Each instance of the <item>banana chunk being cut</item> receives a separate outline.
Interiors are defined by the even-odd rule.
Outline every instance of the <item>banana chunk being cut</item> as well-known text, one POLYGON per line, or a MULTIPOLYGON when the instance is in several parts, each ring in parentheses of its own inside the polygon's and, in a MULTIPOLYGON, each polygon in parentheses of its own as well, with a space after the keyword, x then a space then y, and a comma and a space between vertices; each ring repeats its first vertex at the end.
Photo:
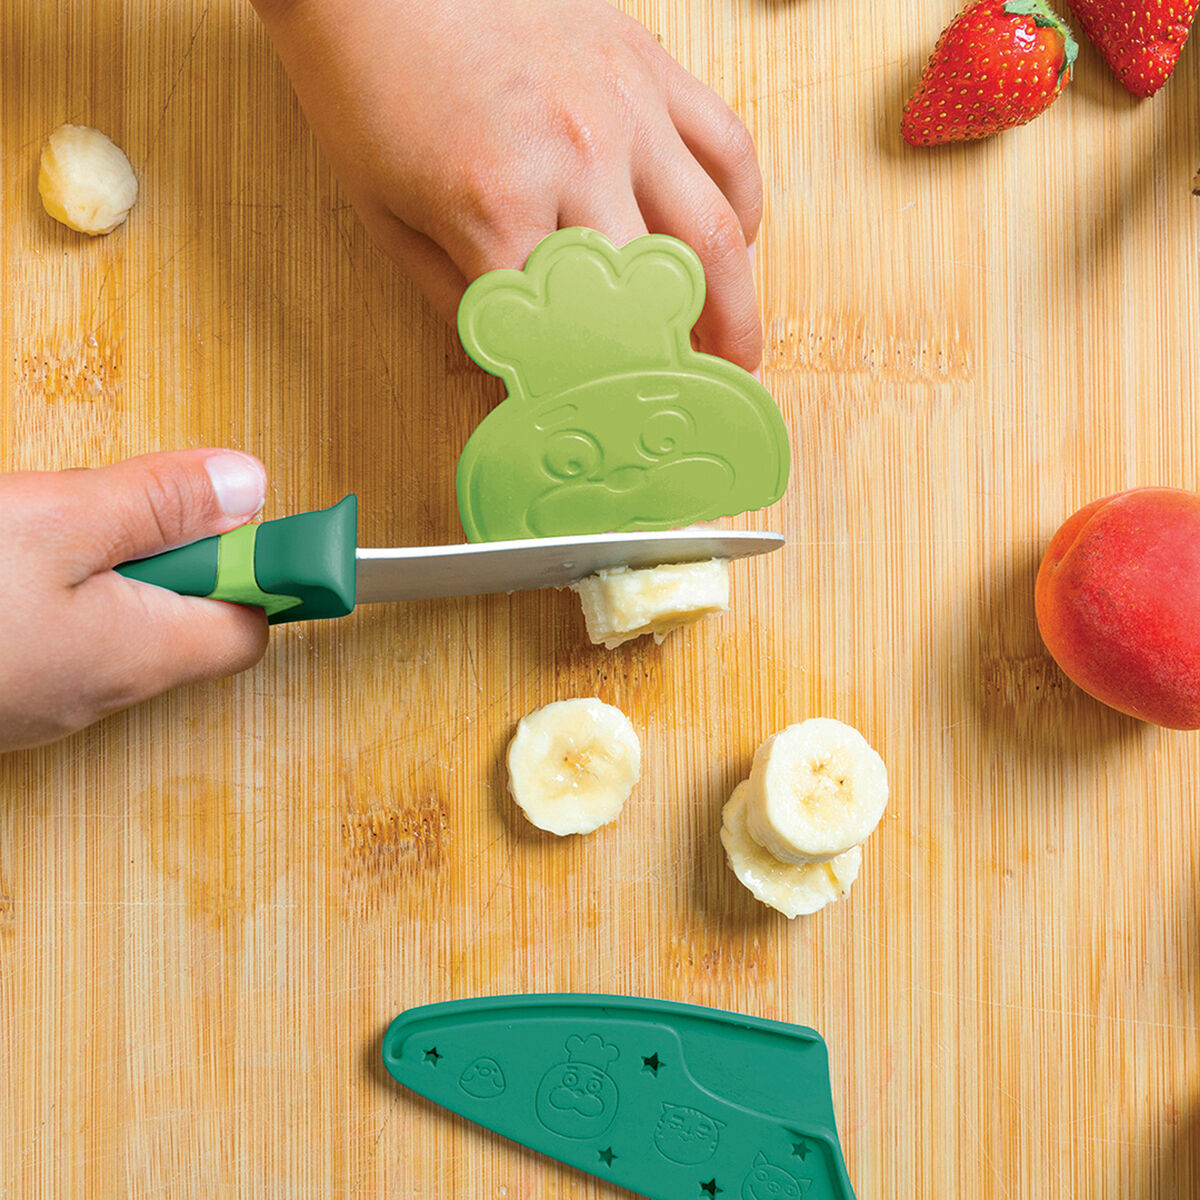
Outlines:
POLYGON ((533 825, 557 835, 586 834, 617 818, 639 777, 641 761, 640 741, 626 714, 596 698, 579 698, 552 702, 521 719, 508 750, 509 791, 533 825))
POLYGON ((799 865, 780 861, 755 841, 747 829, 746 815, 749 787, 746 781, 737 786, 723 809, 723 822, 720 836, 731 868, 739 880, 757 899, 791 918, 813 913, 846 896, 858 875, 862 859, 862 847, 855 846, 826 862, 799 865))
POLYGON ((122 150, 100 131, 86 126, 64 124, 52 132, 41 152, 38 182, 38 188, 45 210, 50 216, 74 230, 94 236, 109 233, 124 221, 138 194, 138 184, 128 160, 122 150))
POLYGON ((618 568, 603 570, 570 586, 580 597, 589 638, 594 643, 613 649, 630 640, 651 633, 659 643, 673 630, 729 608, 728 562, 722 558, 698 562, 666 565, 640 569, 618 568))
POLYGON ((777 859, 795 864, 828 862, 864 841, 877 826, 887 805, 889 793, 886 766, 879 755, 855 728, 830 718, 814 718, 787 727, 764 741, 755 755, 746 794, 746 825, 749 835, 777 859))

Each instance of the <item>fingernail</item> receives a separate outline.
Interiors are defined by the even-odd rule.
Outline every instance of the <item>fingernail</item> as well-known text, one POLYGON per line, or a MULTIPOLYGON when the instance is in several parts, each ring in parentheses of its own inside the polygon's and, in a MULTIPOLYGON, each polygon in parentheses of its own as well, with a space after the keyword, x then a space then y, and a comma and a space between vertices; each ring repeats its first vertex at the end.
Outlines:
POLYGON ((248 456, 233 452, 224 452, 209 457, 205 463, 218 504, 224 514, 231 517, 252 517, 260 511, 265 501, 266 479, 263 469, 257 461, 248 456))

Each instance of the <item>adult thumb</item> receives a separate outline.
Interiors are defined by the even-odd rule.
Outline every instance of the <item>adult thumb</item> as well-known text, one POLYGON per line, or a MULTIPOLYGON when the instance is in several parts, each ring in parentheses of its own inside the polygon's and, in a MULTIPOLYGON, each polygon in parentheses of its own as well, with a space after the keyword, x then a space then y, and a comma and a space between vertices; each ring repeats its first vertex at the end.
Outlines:
POLYGON ((142 558, 216 534, 224 533, 245 523, 261 510, 266 494, 267 474, 260 460, 238 451, 211 448, 148 454, 92 470, 66 473, 80 503, 87 507, 90 547, 101 559, 90 564, 92 570, 105 570, 127 560, 142 558))

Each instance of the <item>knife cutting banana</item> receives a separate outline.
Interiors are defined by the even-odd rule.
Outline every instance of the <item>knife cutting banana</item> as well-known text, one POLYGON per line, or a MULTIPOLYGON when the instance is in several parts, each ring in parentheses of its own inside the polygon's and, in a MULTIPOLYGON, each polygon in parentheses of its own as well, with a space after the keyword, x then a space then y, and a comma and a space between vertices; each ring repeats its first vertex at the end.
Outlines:
MULTIPOLYGON (((348 616, 359 603, 393 602, 571 586, 604 572, 596 591, 609 599, 595 640, 625 639, 641 632, 663 632, 690 619, 680 606, 686 600, 689 572, 681 568, 675 572, 676 587, 663 590, 656 618, 652 587, 643 573, 666 564, 701 564, 767 553, 784 545, 782 534, 699 527, 657 532, 632 532, 436 546, 372 549, 357 546, 357 498, 352 494, 330 508, 255 524, 117 567, 120 574, 184 594, 264 607, 271 624, 348 616)), ((719 586, 706 582, 698 595, 705 612, 719 602, 719 586)))

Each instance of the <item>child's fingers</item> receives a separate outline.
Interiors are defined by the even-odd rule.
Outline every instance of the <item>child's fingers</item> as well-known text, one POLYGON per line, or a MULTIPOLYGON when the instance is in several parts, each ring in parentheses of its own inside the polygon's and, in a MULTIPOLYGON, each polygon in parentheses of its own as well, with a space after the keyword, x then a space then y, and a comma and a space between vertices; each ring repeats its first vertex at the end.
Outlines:
POLYGON ((541 240, 559 228, 579 226, 598 230, 619 247, 648 231, 636 201, 627 168, 609 179, 599 182, 592 178, 583 179, 561 200, 556 211, 537 209, 514 220, 510 229, 476 227, 477 238, 458 237, 451 239, 454 261, 468 281, 489 270, 523 268, 530 254, 541 240))
POLYGON ((200 449, 149 454, 100 468, 63 472, 55 477, 56 505, 73 526, 81 578, 132 559, 145 557, 241 526, 259 512, 265 499, 267 480, 264 466, 253 456, 232 450, 200 449))
POLYGON ((477 220, 438 230, 421 231, 390 215, 385 221, 366 221, 373 235, 388 255, 412 280, 439 313, 453 326, 456 321, 458 305, 468 284, 487 271, 506 268, 520 269, 538 242, 557 228, 554 211, 539 212, 537 219, 513 210, 514 221, 511 227, 477 220))
POLYGON ((182 596, 107 572, 92 576, 64 594, 62 604, 46 603, 45 619, 49 622, 30 677, 22 682, 20 707, 4 712, 0 724, 0 750, 37 745, 71 733, 103 717, 185 683, 232 674, 250 666, 260 658, 267 644, 267 622, 262 610, 182 596))
POLYGON ((674 71, 668 81, 668 106, 673 123, 686 146, 724 194, 738 216, 747 246, 755 240, 762 218, 763 202, 762 173, 753 139, 742 120, 718 94, 685 71, 674 71))
POLYGON ((690 245, 699 256, 705 269, 707 299, 694 331, 703 351, 725 358, 751 371, 760 364, 762 349, 762 327, 748 249, 739 219, 728 200, 701 166, 680 143, 678 155, 657 157, 655 168, 646 171, 636 180, 638 200, 650 231, 668 233, 690 245))
POLYGON ((537 244, 558 227, 557 199, 547 189, 530 185, 516 191, 497 183, 493 193, 468 192, 461 198, 462 207, 446 219, 433 221, 423 232, 439 244, 467 283, 488 271, 500 269, 521 269, 537 244))
POLYGON ((456 266, 469 283, 489 271, 504 269, 520 270, 525 264, 533 250, 544 238, 555 231, 558 226, 556 218, 552 215, 543 226, 535 227, 524 227, 519 231, 484 233, 477 240, 457 238, 451 239, 453 244, 447 247, 456 266))
POLYGON ((584 188, 563 201, 560 206, 558 224, 560 228, 578 226, 598 230, 618 247, 648 233, 645 220, 636 202, 630 180, 626 173, 604 188, 584 188))
POLYGON ((77 677, 88 680, 93 712, 83 723, 140 702, 179 685, 227 676, 249 668, 262 657, 268 642, 268 624, 261 608, 180 596, 165 589, 107 574, 94 576, 78 588, 72 598, 73 618, 98 630, 88 652, 93 662, 73 664, 77 677))
POLYGON ((459 303, 467 283, 462 273, 442 248, 431 239, 389 213, 374 220, 363 217, 373 236, 384 251, 412 281, 439 314, 453 325, 459 303))

